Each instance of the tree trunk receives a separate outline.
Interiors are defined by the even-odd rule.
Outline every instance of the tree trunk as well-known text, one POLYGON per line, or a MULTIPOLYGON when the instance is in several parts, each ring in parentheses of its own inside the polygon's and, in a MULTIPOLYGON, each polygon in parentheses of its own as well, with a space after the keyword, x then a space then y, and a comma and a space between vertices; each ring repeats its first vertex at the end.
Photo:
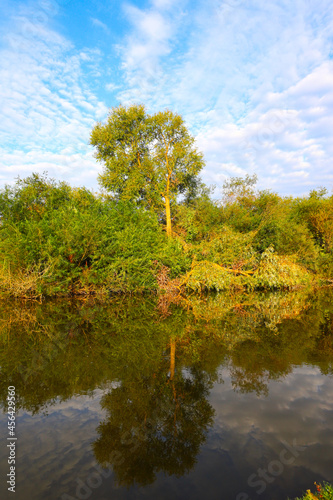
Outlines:
POLYGON ((171 217, 170 205, 170 201, 168 196, 166 196, 165 199, 166 217, 166 232, 168 237, 170 237, 172 236, 171 217))
POLYGON ((172 339, 171 337, 170 342, 170 380, 173 380, 175 372, 175 359, 176 343, 174 338, 172 339))

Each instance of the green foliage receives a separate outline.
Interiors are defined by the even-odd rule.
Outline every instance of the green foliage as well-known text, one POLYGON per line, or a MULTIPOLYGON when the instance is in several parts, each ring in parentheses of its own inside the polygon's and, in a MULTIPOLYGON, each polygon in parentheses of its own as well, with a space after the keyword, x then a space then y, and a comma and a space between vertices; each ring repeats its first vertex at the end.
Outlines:
POLYGON ((165 210, 168 236, 171 236, 171 226, 170 203, 175 202, 179 194, 192 197, 198 186, 197 176, 204 164, 202 154, 197 151, 194 146, 194 139, 189 133, 181 116, 167 110, 153 115, 148 114, 143 105, 134 105, 127 108, 123 106, 111 109, 106 125, 98 123, 94 128, 91 134, 91 144, 96 147, 96 158, 104 164, 104 171, 99 177, 100 184, 118 199, 136 202, 159 212, 165 210))
POLYGON ((189 254, 183 251, 183 248, 179 240, 173 239, 168 238, 164 243, 160 250, 156 255, 156 258, 159 264, 156 269, 158 269, 163 265, 169 267, 169 276, 171 279, 176 278, 184 274, 190 269, 191 265, 191 258, 189 254))
POLYGON ((226 204, 235 202, 236 200, 244 203, 248 202, 245 200, 252 200, 255 196, 255 186, 258 179, 256 174, 250 176, 248 173, 245 178, 237 177, 232 177, 224 182, 223 185, 224 201, 226 204))
POLYGON ((201 242, 199 241, 210 239, 215 232, 219 230, 224 220, 222 211, 218 203, 210 199, 208 188, 205 192, 195 198, 189 203, 182 203, 174 207, 175 223, 174 232, 183 237, 186 242, 201 242))
POLYGON ((208 261, 201 261, 203 262, 194 263, 193 268, 187 274, 184 279, 184 283, 187 289, 200 292, 205 291, 222 291, 227 289, 234 285, 235 285, 235 279, 222 267, 208 261))
MULTIPOLYGON (((72 189, 64 182, 57 183, 54 179, 48 179, 46 174, 40 175, 35 173, 24 179, 18 178, 14 186, 6 186, 0 193, 0 210, 2 223, 10 221, 15 224, 19 224, 27 220, 40 220, 46 210, 57 210, 65 203, 70 201, 72 189)), ((83 190, 88 194, 87 190, 83 190)))
POLYGON ((230 269, 210 261, 193 262, 192 268, 184 278, 184 284, 187 289, 195 291, 220 291, 232 288, 245 288, 250 290, 261 289, 267 290, 290 289, 302 286, 308 286, 311 282, 311 278, 309 274, 305 269, 294 263, 291 259, 284 258, 274 254, 274 248, 270 247, 253 262, 251 270, 230 269))
POLYGON ((110 291, 142 291, 156 289, 156 281, 154 273, 154 261, 164 255, 163 249, 165 244, 165 237, 158 223, 157 217, 154 213, 138 210, 132 203, 111 202, 108 210, 106 223, 100 236, 98 250, 93 258, 91 273, 97 277, 97 284, 103 283, 110 291))
POLYGON ((315 483, 317 491, 314 493, 311 492, 311 490, 307 490, 305 494, 302 497, 294 499, 297 500, 311 500, 316 499, 329 500, 333 500, 333 489, 332 485, 327 482, 324 481, 323 484, 319 484, 315 483))
MULTIPOLYGON (((164 218, 154 203, 147 203, 147 191, 141 191, 138 198, 133 195, 129 173, 125 174, 123 187, 119 187, 117 196, 103 196, 95 194, 84 188, 72 188, 68 184, 35 174, 23 180, 19 179, 13 187, 6 186, 0 193, 0 252, 0 289, 4 295, 34 298, 51 295, 104 294, 155 291, 160 289, 162 276, 164 290, 169 285, 178 291, 181 282, 188 290, 223 290, 227 288, 268 289, 288 289, 313 283, 329 283, 333 278, 332 228, 333 224, 333 197, 328 197, 326 191, 314 192, 302 199, 282 198, 272 192, 255 190, 256 177, 234 178, 225 184, 225 201, 224 206, 210 199, 209 189, 194 182, 191 189, 190 172, 186 163, 194 152, 190 147, 192 140, 186 131, 179 116, 166 112, 149 117, 143 107, 115 108, 109 119, 112 123, 101 128, 97 126, 94 133, 103 135, 111 124, 115 133, 129 134, 125 142, 121 134, 119 141, 126 154, 133 148, 133 173, 139 169, 134 165, 138 152, 142 162, 150 168, 155 164, 156 183, 162 190, 158 172, 165 173, 166 163, 177 177, 169 194, 172 202, 171 191, 185 194, 179 205, 174 197, 171 205, 174 215, 173 239, 163 231, 164 218), (166 140, 174 141, 174 148, 167 157, 163 156, 163 133, 166 140), (154 149, 146 146, 146 135, 154 134, 154 149), (185 161, 179 144, 183 144, 187 152, 185 161), (197 196, 194 187, 199 188, 197 196)), ((100 152, 119 166, 127 164, 121 154, 112 156, 105 143, 100 152)), ((194 158, 192 168, 197 168, 198 164, 194 158)))
POLYGON ((262 252, 269 246, 273 246, 276 251, 281 255, 296 255, 299 262, 312 270, 316 271, 316 264, 319 254, 319 249, 308 227, 303 223, 295 220, 292 208, 292 200, 288 199, 281 199, 279 202, 268 206, 263 213, 253 244, 256 250, 262 252))
POLYGON ((256 202, 258 194, 255 185, 257 181, 257 175, 250 176, 248 174, 244 179, 237 177, 233 177, 223 183, 223 194, 222 198, 223 206, 223 214, 225 222, 237 231, 244 232, 250 231, 256 228, 259 223, 256 202))
POLYGON ((294 217, 297 223, 306 225, 319 250, 319 255, 316 262, 319 272, 324 276, 331 279, 333 278, 333 196, 327 196, 327 190, 323 188, 317 190, 311 191, 308 197, 300 198, 295 199, 293 203, 293 211, 294 217))
POLYGON ((118 199, 136 202, 140 203, 147 199, 151 203, 156 203, 156 193, 152 187, 150 178, 152 167, 149 151, 150 135, 150 129, 145 108, 141 105, 134 105, 128 108, 121 106, 112 110, 105 125, 98 123, 94 128, 91 134, 91 144, 96 146, 95 157, 104 164, 104 171, 99 177, 100 184, 118 199))
POLYGON ((308 227, 320 247, 327 253, 332 253, 333 249, 333 196, 328 197, 326 196, 327 192, 324 188, 319 191, 311 191, 308 197, 295 199, 293 205, 293 210, 296 220, 304 222, 308 227))
POLYGON ((276 194, 268 191, 259 191, 255 189, 256 177, 247 176, 243 178, 232 178, 224 184, 223 210, 224 224, 228 225, 238 232, 248 233, 256 231, 253 241, 253 249, 261 253, 271 245, 279 255, 290 256, 295 256, 297 262, 313 272, 332 278, 333 270, 333 197, 328 197, 326 189, 312 191, 308 197, 302 198, 282 198, 276 194))
POLYGON ((170 197, 170 201, 175 201, 178 194, 186 195, 192 197, 198 186, 198 180, 197 176, 204 166, 203 155, 197 151, 194 145, 195 141, 187 129, 181 116, 170 111, 166 111, 157 113, 148 117, 152 133, 152 138, 150 146, 154 168, 154 177, 153 182, 158 190, 163 193, 163 199, 166 196, 170 197))
POLYGON ((269 247, 261 254, 258 266, 250 280, 248 281, 247 286, 254 289, 290 289, 299 286, 305 286, 310 284, 311 278, 308 272, 303 268, 295 263, 292 259, 275 255, 273 247, 269 247))
POLYGON ((254 233, 249 233, 245 234, 234 231, 228 226, 225 226, 220 229, 217 228, 216 232, 211 237, 210 241, 203 241, 194 247, 193 254, 198 261, 203 260, 207 260, 221 265, 225 267, 234 269, 241 268, 245 270, 251 268, 258 257, 253 248, 252 244, 254 233))
POLYGON ((155 214, 148 211, 139 210, 131 203, 102 200, 85 189, 73 189, 66 185, 33 176, 17 186, 11 190, 6 188, 3 204, 0 248, 2 257, 0 282, 4 291, 15 296, 29 296, 82 293, 89 293, 99 288, 108 292, 152 289, 156 288, 153 262, 158 255, 163 262, 165 237, 162 232, 155 214), (37 183, 38 192, 33 192, 37 183), (37 196, 41 191, 44 196, 37 196), (22 214, 17 222, 17 216, 22 214))

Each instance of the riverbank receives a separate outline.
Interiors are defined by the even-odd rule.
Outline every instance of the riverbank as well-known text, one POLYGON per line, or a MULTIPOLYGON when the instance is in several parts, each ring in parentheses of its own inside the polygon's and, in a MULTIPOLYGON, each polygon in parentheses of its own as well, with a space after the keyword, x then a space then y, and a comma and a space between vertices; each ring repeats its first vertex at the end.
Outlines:
POLYGON ((14 297, 37 299, 45 297, 64 297, 97 295, 105 297, 116 294, 219 292, 227 290, 287 290, 333 284, 333 197, 328 197, 326 191, 314 192, 303 198, 284 198, 266 191, 255 191, 249 179, 241 181, 221 203, 211 199, 206 187, 191 200, 173 203, 172 231, 166 234, 164 212, 129 200, 119 200, 107 195, 99 195, 84 188, 73 188, 62 182, 58 183, 45 177, 34 175, 0 191, 0 291, 3 298, 14 297))

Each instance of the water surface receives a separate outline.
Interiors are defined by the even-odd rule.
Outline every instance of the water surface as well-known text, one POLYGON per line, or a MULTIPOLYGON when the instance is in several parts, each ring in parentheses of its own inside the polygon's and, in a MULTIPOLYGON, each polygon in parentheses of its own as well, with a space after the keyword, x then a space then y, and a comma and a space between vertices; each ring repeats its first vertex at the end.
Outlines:
POLYGON ((0 397, 3 412, 0 416, 0 497, 32 500, 75 499, 107 500, 114 499, 208 499, 282 499, 299 495, 316 481, 333 481, 333 319, 332 292, 326 290, 311 295, 304 293, 228 295, 177 300, 150 298, 118 298, 107 304, 96 301, 51 301, 44 303, 1 303, 0 397), (6 398, 8 385, 17 387, 17 480, 15 497, 7 491, 6 478, 8 471, 6 441, 7 435, 6 398))

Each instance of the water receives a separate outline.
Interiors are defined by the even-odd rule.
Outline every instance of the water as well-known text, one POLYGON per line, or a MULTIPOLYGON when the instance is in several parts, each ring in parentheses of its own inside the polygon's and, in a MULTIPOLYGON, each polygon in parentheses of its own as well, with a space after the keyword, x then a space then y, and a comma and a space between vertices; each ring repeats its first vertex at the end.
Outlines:
POLYGON ((107 304, 96 301, 50 301, 42 304, 2 303, 0 307, 1 331, 0 366, 0 401, 3 411, 0 415, 0 499, 32 500, 75 499, 108 500, 113 499, 200 499, 214 500, 285 499, 297 496, 317 482, 333 480, 333 292, 325 290, 311 295, 304 293, 264 294, 206 297, 190 297, 185 300, 118 298, 107 304), (8 471, 6 400, 8 386, 16 387, 16 496, 7 491, 6 478, 8 471))

